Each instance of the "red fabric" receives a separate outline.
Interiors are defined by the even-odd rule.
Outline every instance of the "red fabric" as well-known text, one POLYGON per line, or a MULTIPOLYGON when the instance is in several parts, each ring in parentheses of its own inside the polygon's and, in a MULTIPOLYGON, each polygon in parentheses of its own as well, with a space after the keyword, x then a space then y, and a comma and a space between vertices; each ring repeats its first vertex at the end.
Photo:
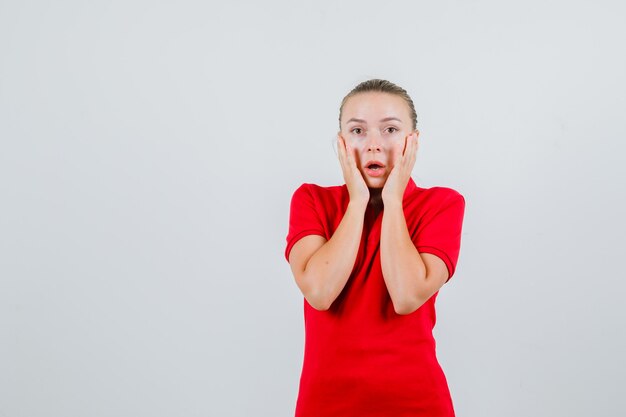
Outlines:
MULTIPOLYGON (((446 379, 436 357, 436 345, 432 332, 436 320, 435 307, 436 293, 414 313, 407 315, 396 315, 382 276, 379 251, 382 212, 375 216, 367 210, 361 243, 353 271, 342 292, 327 311, 314 310, 304 299, 305 350, 295 415, 299 417, 358 417, 454 416, 454 410, 446 379)), ((419 188, 411 178, 404 194, 403 206, 409 232, 419 252, 427 252, 438 256, 446 263, 451 279, 458 259, 465 202, 463 196, 453 189, 443 187, 419 188)), ((340 222, 349 202, 347 186, 322 187, 312 184, 303 184, 293 193, 285 256, 288 261, 291 248, 302 237, 315 233, 329 240, 340 222)))

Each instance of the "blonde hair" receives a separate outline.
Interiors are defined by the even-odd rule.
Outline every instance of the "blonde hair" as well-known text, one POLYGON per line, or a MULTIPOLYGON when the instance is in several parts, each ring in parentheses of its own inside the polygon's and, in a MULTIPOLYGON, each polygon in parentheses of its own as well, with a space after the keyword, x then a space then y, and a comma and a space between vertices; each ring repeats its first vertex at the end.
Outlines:
POLYGON ((344 105, 349 98, 360 93, 371 92, 381 92, 396 95, 405 100, 409 108, 410 118, 411 116, 413 130, 416 130, 417 121, 417 117, 413 101, 406 90, 389 81, 381 79, 370 79, 359 84, 350 91, 343 99, 340 106, 339 117, 339 126, 341 129, 341 119, 344 105))

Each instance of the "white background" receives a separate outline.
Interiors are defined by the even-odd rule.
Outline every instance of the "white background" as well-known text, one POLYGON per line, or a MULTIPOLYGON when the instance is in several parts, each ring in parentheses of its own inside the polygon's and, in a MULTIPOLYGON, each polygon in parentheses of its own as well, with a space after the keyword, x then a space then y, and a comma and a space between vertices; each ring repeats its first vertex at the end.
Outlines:
POLYGON ((360 81, 384 77, 407 89, 416 103, 421 142, 413 178, 420 187, 448 186, 464 194, 467 203, 458 272, 439 294, 436 333, 439 359, 446 373, 458 417, 618 416, 626 407, 624 279, 625 189, 626 6, 621 1, 405 1, 214 2, 200 1, 0 1, 0 417, 74 416, 293 416, 303 352, 303 300, 283 256, 291 194, 303 182, 331 185, 343 183, 333 144, 341 98, 360 81))

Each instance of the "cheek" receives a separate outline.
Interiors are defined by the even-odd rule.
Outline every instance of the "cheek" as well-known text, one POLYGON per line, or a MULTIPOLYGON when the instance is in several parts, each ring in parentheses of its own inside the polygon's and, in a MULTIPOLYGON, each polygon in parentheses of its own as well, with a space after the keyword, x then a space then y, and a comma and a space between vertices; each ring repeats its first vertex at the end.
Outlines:
POLYGON ((365 147, 364 145, 364 141, 353 138, 348 137, 347 139, 346 137, 346 144, 350 146, 356 154, 360 156, 362 153, 365 147))
POLYGON ((402 154, 404 146, 404 139, 402 138, 403 139, 395 140, 392 147, 391 148, 389 153, 390 161, 395 161, 397 157, 398 158, 402 156, 402 154))
POLYGON ((363 148, 362 142, 348 135, 345 135, 344 138, 346 142, 346 145, 352 149, 352 155, 355 160, 358 167, 361 167, 363 148))
POLYGON ((347 144, 356 149, 359 145, 361 141, 358 140, 358 138, 351 134, 348 134, 343 136, 346 141, 347 144))

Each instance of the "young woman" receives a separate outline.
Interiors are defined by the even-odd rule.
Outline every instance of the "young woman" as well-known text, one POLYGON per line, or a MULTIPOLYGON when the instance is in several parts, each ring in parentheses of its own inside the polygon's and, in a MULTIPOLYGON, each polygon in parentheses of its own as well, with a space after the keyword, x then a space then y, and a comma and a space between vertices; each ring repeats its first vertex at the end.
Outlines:
POLYGON ((339 113, 338 154, 345 182, 342 186, 323 187, 306 182, 293 193, 285 256, 290 265, 296 282, 304 297, 305 335, 305 351, 295 417, 374 416, 454 416, 453 405, 445 376, 438 362, 432 330, 435 324, 435 300, 439 290, 453 275, 459 254, 465 199, 456 190, 444 187, 420 188, 411 177, 418 147, 415 106, 405 90, 388 81, 375 79, 358 84, 343 100, 339 113))

